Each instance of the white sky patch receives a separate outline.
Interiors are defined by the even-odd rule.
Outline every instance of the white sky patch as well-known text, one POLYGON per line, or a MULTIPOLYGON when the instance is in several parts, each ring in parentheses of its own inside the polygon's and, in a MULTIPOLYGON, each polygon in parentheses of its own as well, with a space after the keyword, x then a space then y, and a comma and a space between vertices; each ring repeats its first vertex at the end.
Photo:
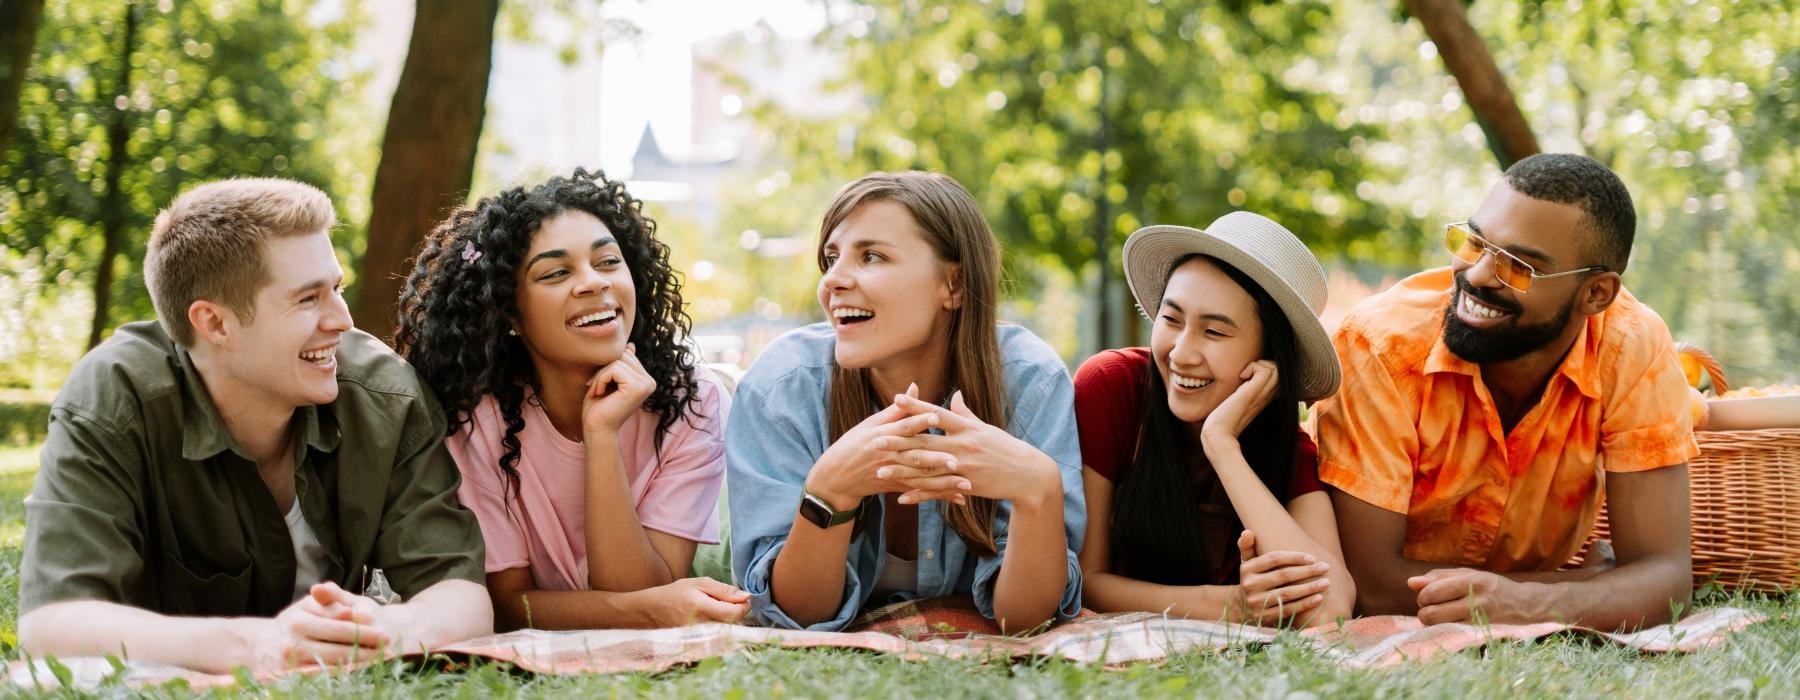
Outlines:
POLYGON ((691 147, 693 58, 691 49, 695 43, 755 26, 761 20, 778 36, 808 37, 823 29, 824 9, 812 0, 760 0, 752 3, 739 0, 616 0, 603 5, 604 15, 629 21, 643 32, 637 40, 617 40, 606 47, 601 74, 601 89, 605 97, 600 121, 602 165, 608 173, 626 174, 646 122, 650 123, 662 148, 682 152, 691 147))

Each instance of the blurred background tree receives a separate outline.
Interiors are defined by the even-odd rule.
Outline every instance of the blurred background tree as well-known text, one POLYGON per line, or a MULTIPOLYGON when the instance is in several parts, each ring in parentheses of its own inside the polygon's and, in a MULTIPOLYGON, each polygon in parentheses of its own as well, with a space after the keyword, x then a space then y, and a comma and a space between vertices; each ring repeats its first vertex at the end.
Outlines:
MULTIPOLYGON (((210 179, 240 176, 283 176, 317 185, 343 203, 346 170, 367 166, 368 157, 328 147, 334 103, 347 102, 357 86, 342 55, 355 27, 354 5, 340 5, 337 16, 309 15, 310 3, 278 0, 208 3, 162 1, 154 2, 70 1, 45 7, 35 55, 20 94, 17 125, 0 171, 0 240, 18 308, 8 310, 10 330, 41 334, 42 324, 83 324, 84 348, 98 342, 117 322, 153 316, 141 275, 143 245, 156 212, 187 185, 210 179), (63 316, 81 306, 88 310, 85 320, 63 316), (57 317, 30 318, 33 308, 57 317), (69 295, 85 295, 71 306, 69 295)), ((348 250, 356 235, 338 237, 339 248, 348 250)), ((6 355, 43 348, 13 346, 6 355)))
POLYGON ((7 0, 0 4, 0 154, 4 153, 10 141, 19 105, 18 99, 30 60, 43 10, 43 0, 7 0))
MULTIPOLYGON (((1634 191, 1641 231, 1626 286, 1664 315, 1676 336, 1710 347, 1741 383, 1793 380, 1800 357, 1800 235, 1795 230, 1800 172, 1792 125, 1800 122, 1800 24, 1783 1, 1401 0, 990 0, 947 4, 915 0, 822 0, 809 6, 824 18, 806 56, 831 78, 813 96, 844 109, 793 109, 732 74, 775 51, 754 27, 706 60, 734 90, 731 114, 768 144, 766 160, 735 164, 707 201, 646 199, 687 278, 693 316, 710 333, 763 334, 817 317, 813 252, 822 207, 839 186, 872 169, 930 168, 955 176, 976 194, 1006 247, 1006 317, 1030 324, 1074 363, 1097 348, 1141 340, 1145 330, 1123 285, 1117 249, 1132 229, 1154 222, 1202 226, 1231 209, 1264 212, 1300 234, 1333 272, 1333 313, 1399 275, 1446 260, 1435 242, 1439 222, 1465 217, 1519 152, 1582 151, 1612 165, 1634 191)), ((206 178, 272 174, 316 183, 334 197, 344 224, 335 236, 358 303, 358 324, 380 332, 394 297, 390 285, 430 222, 470 195, 568 170, 569 164, 532 146, 543 129, 614 125, 629 99, 582 103, 574 98, 598 89, 589 62, 611 38, 637 39, 603 9, 641 5, 581 0, 379 0, 376 16, 408 9, 428 21, 406 33, 379 35, 358 0, 314 4, 290 0, 0 0, 0 127, 0 229, 0 387, 55 387, 81 350, 121 320, 151 315, 139 270, 150 219, 182 189, 206 178), (535 93, 497 81, 508 47, 537 45, 558 61, 519 62, 535 93), (405 44, 432 49, 417 61, 451 73, 369 77, 389 60, 405 75, 405 44)))
POLYGON ((408 53, 392 101, 375 176, 365 256, 361 260, 359 285, 351 297, 356 326, 384 339, 392 338, 397 302, 409 260, 426 234, 468 198, 485 113, 495 27, 501 0, 418 0, 408 53))
POLYGON ((1301 56, 1329 52, 1334 9, 1326 2, 1223 3, 1117 0, 928 4, 907 0, 874 0, 839 11, 820 40, 847 59, 839 89, 856 92, 859 107, 827 124, 791 118, 769 104, 760 112, 784 138, 798 178, 846 181, 870 170, 927 169, 954 175, 979 198, 1005 248, 1015 299, 1032 300, 1046 274, 1073 273, 1091 290, 1080 349, 1118 346, 1139 335, 1138 316, 1124 284, 1116 250, 1130 232, 1147 223, 1178 223, 1199 227, 1234 209, 1259 211, 1285 224, 1322 255, 1338 255, 1360 240, 1365 258, 1394 264, 1416 258, 1417 241, 1393 234, 1386 205, 1356 195, 1360 184, 1390 177, 1356 155, 1357 146, 1381 138, 1381 129, 1367 125, 1336 126, 1342 104, 1330 94, 1293 86, 1281 76, 1301 56))

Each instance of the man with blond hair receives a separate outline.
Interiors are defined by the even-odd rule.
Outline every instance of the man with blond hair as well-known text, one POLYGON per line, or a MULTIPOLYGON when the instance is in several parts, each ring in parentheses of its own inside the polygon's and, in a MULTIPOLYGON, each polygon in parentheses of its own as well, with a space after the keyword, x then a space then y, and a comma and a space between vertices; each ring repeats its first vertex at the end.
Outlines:
POLYGON ((78 363, 53 405, 41 466, 28 504, 21 582, 19 635, 24 651, 35 656, 116 655, 212 672, 339 663, 425 649, 490 632, 492 613, 482 582, 482 548, 476 521, 455 499, 458 472, 443 446, 445 415, 410 368, 377 339, 353 329, 341 291, 342 273, 328 234, 336 219, 329 198, 309 185, 277 179, 242 179, 207 183, 179 197, 154 223, 144 269, 159 321, 126 324, 78 363))

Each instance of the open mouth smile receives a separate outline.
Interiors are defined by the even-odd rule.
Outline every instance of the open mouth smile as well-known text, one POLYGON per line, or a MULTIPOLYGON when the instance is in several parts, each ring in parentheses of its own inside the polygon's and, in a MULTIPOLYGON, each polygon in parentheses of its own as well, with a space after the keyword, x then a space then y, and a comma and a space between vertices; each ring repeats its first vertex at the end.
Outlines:
POLYGON ((336 365, 335 354, 338 346, 334 344, 324 348, 302 351, 298 356, 303 360, 323 369, 334 369, 336 365))
POLYGON ((871 320, 874 316, 874 311, 855 307, 843 306, 832 309, 834 324, 840 327, 861 323, 871 320))
POLYGON ((1510 316, 1514 313, 1480 301, 1467 291, 1458 293, 1459 299, 1457 306, 1458 315, 1465 321, 1482 323, 1496 321, 1510 316))
POLYGON ((1179 391, 1189 392, 1201 390, 1210 386, 1215 381, 1210 378, 1199 378, 1186 376, 1170 371, 1170 383, 1179 391))

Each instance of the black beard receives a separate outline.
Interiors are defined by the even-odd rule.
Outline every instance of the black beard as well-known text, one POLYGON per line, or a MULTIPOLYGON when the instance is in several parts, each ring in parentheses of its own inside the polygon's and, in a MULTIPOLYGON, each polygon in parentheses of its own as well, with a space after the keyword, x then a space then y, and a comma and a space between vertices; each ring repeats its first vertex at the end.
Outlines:
POLYGON ((1561 335, 1571 319, 1574 305, 1574 298, 1552 319, 1542 324, 1522 325, 1517 322, 1519 310, 1516 305, 1485 297, 1484 291, 1469 286, 1459 273, 1444 314, 1443 333, 1446 346, 1457 356, 1472 363, 1485 364, 1512 361, 1544 347, 1561 335), (1464 293, 1502 310, 1515 314, 1509 324, 1489 330, 1480 330, 1463 323, 1455 311, 1464 293))

